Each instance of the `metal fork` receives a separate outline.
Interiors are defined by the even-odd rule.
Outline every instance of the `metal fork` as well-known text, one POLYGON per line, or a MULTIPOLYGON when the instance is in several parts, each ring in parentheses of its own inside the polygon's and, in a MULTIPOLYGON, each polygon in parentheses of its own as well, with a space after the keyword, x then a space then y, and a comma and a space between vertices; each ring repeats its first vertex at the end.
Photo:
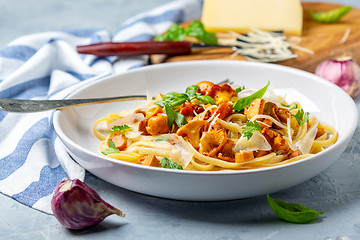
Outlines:
POLYGON ((144 100, 148 97, 144 95, 133 95, 131 96, 127 96, 111 97, 103 98, 81 99, 76 99, 54 100, 36 100, 14 99, 10 99, 4 98, 0 99, 0 110, 8 112, 17 112, 22 113, 37 112, 56 109, 61 109, 69 107, 93 104, 122 101, 139 100, 144 100))
MULTIPOLYGON (((69 107, 86 105, 103 103, 112 102, 126 101, 137 100, 146 100, 148 96, 144 95, 131 95, 127 96, 109 97, 103 98, 79 99, 74 99, 52 100, 34 100, 18 99, 0 98, 0 110, 8 112, 17 112, 22 113, 37 112, 57 109, 61 109, 69 107)), ((223 84, 233 84, 233 82, 226 79, 217 83, 218 85, 223 84)))

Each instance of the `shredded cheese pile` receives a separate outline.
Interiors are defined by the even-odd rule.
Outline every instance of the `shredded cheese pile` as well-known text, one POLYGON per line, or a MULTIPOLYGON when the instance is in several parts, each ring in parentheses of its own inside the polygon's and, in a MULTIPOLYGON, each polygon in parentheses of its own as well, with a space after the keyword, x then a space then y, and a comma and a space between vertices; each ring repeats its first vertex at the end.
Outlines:
POLYGON ((240 54, 247 58, 248 60, 266 62, 275 62, 295 58, 298 56, 290 50, 290 44, 286 41, 286 37, 282 33, 278 32, 267 32, 256 29, 253 29, 245 35, 234 32, 228 32, 231 36, 235 37, 235 41, 229 39, 221 40, 223 44, 230 45, 234 45, 234 51, 233 56, 240 54))

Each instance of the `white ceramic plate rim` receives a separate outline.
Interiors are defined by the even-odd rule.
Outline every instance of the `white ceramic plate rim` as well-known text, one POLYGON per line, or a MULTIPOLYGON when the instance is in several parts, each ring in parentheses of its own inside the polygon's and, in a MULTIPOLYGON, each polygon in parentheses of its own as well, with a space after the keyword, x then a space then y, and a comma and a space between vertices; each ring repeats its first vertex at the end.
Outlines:
MULTIPOLYGON (((62 110, 57 110, 54 115, 53 121, 55 130, 59 137, 64 141, 70 143, 78 149, 96 158, 101 158, 102 160, 111 162, 117 164, 124 165, 136 168, 141 168, 154 171, 167 172, 177 174, 208 175, 226 175, 247 174, 271 171, 278 169, 285 168, 304 163, 312 160, 325 154, 337 145, 339 145, 351 138, 357 127, 358 117, 357 107, 351 97, 338 86, 313 74, 297 69, 279 65, 271 64, 271 68, 294 72, 307 78, 311 78, 312 80, 321 82, 323 84, 327 85, 343 98, 347 99, 348 102, 354 117, 349 120, 349 130, 345 136, 344 136, 333 145, 321 152, 313 156, 293 162, 281 165, 269 167, 253 169, 241 170, 217 171, 200 171, 182 170, 158 168, 142 165, 119 160, 97 154, 89 151, 72 140, 64 134, 59 125, 59 118, 62 110)), ((126 72, 112 75, 102 78, 78 89, 68 95, 67 99, 71 99, 75 95, 87 89, 89 87, 100 83, 109 79, 125 76, 132 73, 146 71, 150 68, 156 69, 157 68, 165 68, 169 66, 180 65, 199 64, 212 62, 224 64, 224 63, 229 62, 234 63, 230 60, 198 60, 196 61, 165 63, 157 65, 152 65, 130 70, 126 72)), ((241 61, 241 64, 248 65, 258 65, 264 67, 270 67, 268 63, 249 62, 241 61)))

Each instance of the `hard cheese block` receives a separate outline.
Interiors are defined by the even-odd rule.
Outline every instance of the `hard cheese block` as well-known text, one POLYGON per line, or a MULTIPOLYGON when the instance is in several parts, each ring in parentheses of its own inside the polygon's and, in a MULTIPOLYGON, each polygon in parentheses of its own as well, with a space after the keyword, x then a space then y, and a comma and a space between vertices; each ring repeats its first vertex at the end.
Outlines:
POLYGON ((225 32, 229 31, 246 32, 253 28, 263 30, 274 31, 283 30, 286 34, 297 35, 301 35, 303 18, 303 12, 300 0, 204 0, 202 16, 202 21, 206 30, 212 32, 225 32))

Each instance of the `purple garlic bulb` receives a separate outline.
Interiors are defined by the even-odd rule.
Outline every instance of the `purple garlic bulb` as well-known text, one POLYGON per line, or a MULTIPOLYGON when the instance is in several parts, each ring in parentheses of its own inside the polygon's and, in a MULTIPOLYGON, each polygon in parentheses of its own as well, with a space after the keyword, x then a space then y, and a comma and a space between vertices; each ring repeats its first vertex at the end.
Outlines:
POLYGON ((322 62, 318 65, 316 69, 315 74, 337 85, 349 94, 353 98, 357 97, 360 93, 360 68, 358 64, 353 60, 350 54, 346 53, 334 59, 326 60, 322 62))
POLYGON ((118 209, 112 206, 103 200, 101 198, 93 189, 78 179, 71 180, 70 178, 66 177, 55 187, 51 205, 53 213, 57 220, 65 227, 71 229, 82 229, 99 223, 109 216, 115 214, 123 217, 126 215, 118 209))

